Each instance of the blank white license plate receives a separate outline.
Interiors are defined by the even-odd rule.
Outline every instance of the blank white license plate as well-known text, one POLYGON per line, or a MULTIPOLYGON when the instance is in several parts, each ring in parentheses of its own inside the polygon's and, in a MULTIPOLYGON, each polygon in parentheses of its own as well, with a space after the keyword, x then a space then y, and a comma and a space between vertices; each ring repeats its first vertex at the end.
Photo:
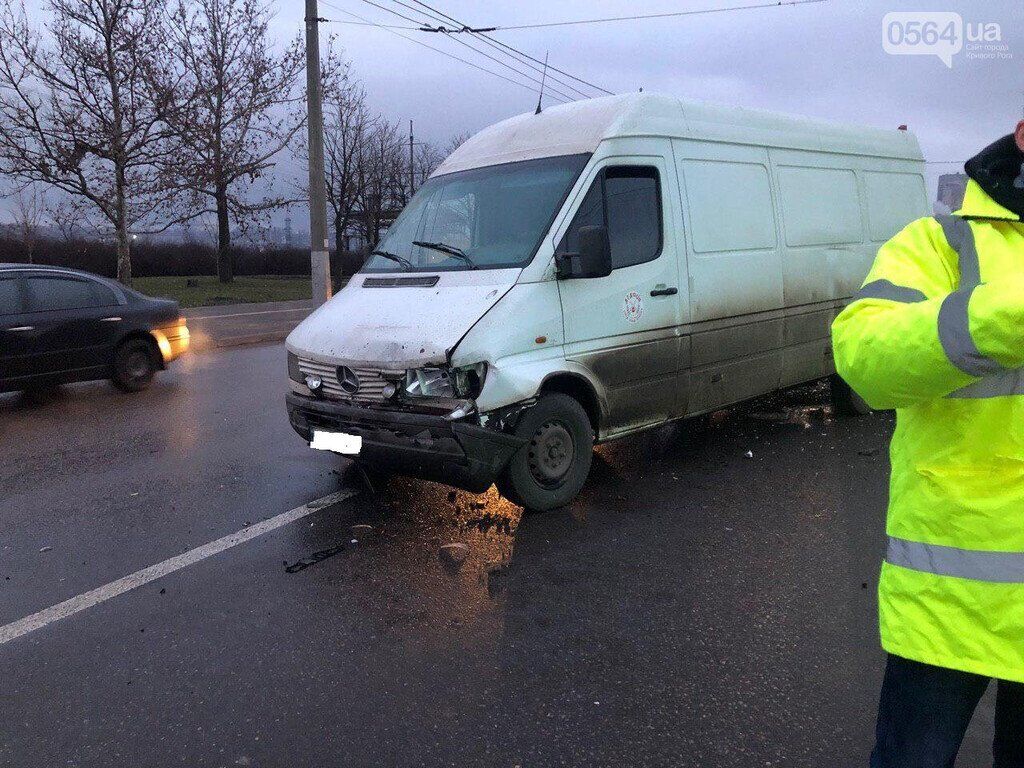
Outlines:
POLYGON ((329 451, 349 455, 356 455, 360 453, 362 441, 361 436, 338 432, 328 432, 315 430, 310 445, 313 449, 329 451))

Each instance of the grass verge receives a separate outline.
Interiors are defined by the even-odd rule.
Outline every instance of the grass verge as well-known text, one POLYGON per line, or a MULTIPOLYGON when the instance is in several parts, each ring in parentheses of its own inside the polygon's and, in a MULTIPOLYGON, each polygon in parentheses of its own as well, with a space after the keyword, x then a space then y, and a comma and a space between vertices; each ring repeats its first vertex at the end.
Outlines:
POLYGON ((312 297, 309 277, 249 276, 237 277, 230 283, 220 283, 215 276, 195 276, 191 277, 141 277, 133 279, 133 288, 149 296, 170 298, 179 302, 182 308, 188 308, 232 304, 303 300, 312 297))

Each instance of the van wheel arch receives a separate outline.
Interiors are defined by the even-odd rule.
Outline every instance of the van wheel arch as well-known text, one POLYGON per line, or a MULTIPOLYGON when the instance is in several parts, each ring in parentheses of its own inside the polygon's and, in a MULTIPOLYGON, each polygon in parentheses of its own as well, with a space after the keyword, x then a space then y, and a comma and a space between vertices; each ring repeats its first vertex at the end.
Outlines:
POLYGON ((600 401, 592 384, 583 377, 577 374, 567 373, 558 373, 550 376, 543 381, 539 390, 538 396, 551 393, 563 394, 573 398, 582 406, 589 419, 595 438, 600 434, 601 414, 600 401))

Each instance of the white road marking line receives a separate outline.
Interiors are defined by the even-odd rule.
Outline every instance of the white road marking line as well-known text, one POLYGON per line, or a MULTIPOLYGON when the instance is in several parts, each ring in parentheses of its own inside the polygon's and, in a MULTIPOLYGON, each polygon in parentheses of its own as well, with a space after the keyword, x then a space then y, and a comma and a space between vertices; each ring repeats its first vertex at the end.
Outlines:
POLYGON ((185 315, 186 321, 199 320, 212 320, 226 318, 245 317, 257 315, 300 312, 304 312, 311 313, 314 308, 308 307, 301 307, 297 308, 238 313, 215 315, 193 315, 195 316, 185 315))
POLYGON ((265 520, 211 542, 138 571, 6 625, 0 628, 0 645, 25 635, 177 571, 300 519, 322 509, 358 494, 358 490, 350 489, 331 494, 265 520))

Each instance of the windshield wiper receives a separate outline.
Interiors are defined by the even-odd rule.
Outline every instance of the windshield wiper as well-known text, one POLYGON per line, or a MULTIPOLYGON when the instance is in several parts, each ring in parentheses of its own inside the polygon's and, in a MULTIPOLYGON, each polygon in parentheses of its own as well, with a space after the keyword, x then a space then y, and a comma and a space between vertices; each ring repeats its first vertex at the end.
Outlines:
POLYGON ((412 245, 432 249, 450 255, 459 259, 468 264, 471 269, 476 269, 478 265, 461 249, 441 242, 419 241, 413 241, 412 245))
POLYGON ((376 255, 381 256, 397 263, 404 267, 406 271, 411 271, 414 267, 411 261, 398 255, 382 250, 376 249, 370 252, 370 256, 376 255))

